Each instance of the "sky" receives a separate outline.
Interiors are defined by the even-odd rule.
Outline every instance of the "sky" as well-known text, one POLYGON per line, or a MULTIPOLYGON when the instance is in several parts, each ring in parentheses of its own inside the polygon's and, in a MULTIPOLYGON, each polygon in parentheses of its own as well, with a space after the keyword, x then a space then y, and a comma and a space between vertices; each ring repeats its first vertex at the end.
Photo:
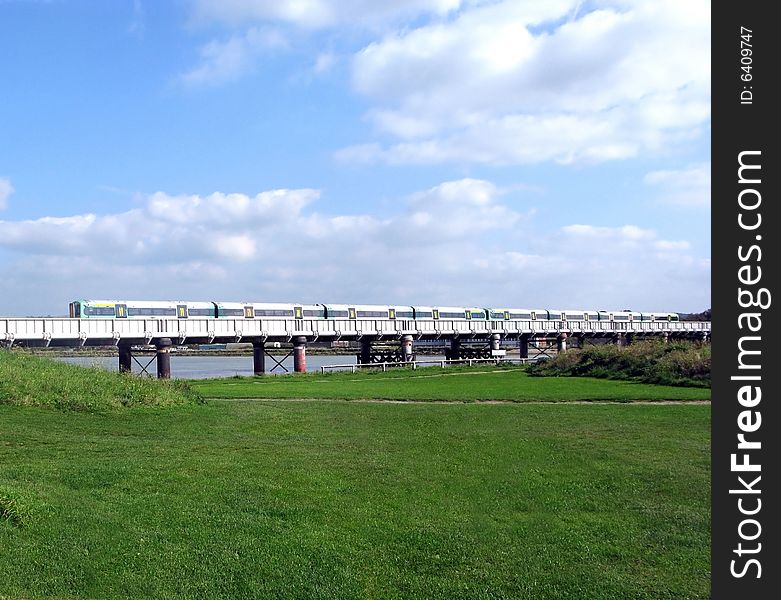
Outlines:
POLYGON ((710 2, 669 0, 274 0, 0 0, 0 316, 63 315, 70 301, 83 298, 521 307, 696 312, 710 307, 710 2))

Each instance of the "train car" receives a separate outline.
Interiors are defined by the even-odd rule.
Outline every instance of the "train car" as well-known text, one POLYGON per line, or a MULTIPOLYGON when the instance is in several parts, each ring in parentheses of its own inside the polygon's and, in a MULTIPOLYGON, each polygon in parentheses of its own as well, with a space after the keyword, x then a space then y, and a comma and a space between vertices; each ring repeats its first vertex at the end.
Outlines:
POLYGON ((536 321, 541 315, 541 318, 547 318, 547 311, 544 309, 522 308, 512 308, 508 309, 510 320, 529 320, 536 321))
POLYGON ((486 309, 477 307, 456 307, 440 306, 438 307, 432 307, 432 315, 435 320, 487 320, 488 316, 486 309))
POLYGON ((665 321, 669 322, 674 321, 678 321, 680 316, 676 313, 668 313, 650 313, 651 321, 665 321))
POLYGON ((298 319, 325 319, 325 309, 323 305, 319 304, 308 304, 272 303, 252 303, 253 313, 253 317, 259 319, 287 319, 291 318, 298 319))
POLYGON ((409 320, 413 320, 415 317, 414 307, 410 306, 389 306, 389 319, 409 320))
POLYGON ((413 314, 413 318, 416 320, 421 320, 434 319, 434 314, 435 308, 431 306, 412 306, 413 314))
POLYGON ((117 300, 96 300, 82 299, 74 301, 69 304, 69 313, 72 318, 116 318, 120 319, 129 318, 177 318, 184 319, 192 317, 200 317, 213 318, 216 313, 216 304, 211 302, 177 301, 139 301, 117 300))
POLYGON ((396 318, 396 311, 401 308, 403 312, 412 312, 411 307, 393 307, 384 305, 367 305, 327 304, 324 305, 325 313, 325 318, 330 320, 337 319, 362 320, 396 318))
POLYGON ((561 314, 561 320, 564 321, 580 322, 591 321, 599 321, 599 315, 597 311, 577 310, 564 310, 561 314))

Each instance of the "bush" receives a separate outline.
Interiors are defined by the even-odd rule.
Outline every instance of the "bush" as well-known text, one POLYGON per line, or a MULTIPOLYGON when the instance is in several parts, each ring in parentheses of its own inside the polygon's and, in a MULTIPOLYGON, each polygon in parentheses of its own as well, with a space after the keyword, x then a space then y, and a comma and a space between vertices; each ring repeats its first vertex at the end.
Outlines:
POLYGON ((623 347, 608 344, 580 349, 573 349, 558 354, 555 358, 530 365, 528 371, 531 375, 544 376, 585 376, 671 385, 710 387, 711 354, 710 346, 691 342, 675 342, 666 344, 661 341, 642 341, 623 347))

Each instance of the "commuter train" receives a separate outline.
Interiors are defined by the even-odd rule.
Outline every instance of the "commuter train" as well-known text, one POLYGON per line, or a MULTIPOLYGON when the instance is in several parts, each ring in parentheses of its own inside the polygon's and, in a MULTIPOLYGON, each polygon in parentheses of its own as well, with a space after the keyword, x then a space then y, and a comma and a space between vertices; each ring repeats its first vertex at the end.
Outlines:
POLYGON ((536 321, 611 321, 618 322, 641 321, 679 321, 678 313, 592 310, 571 310, 427 306, 397 306, 375 305, 257 303, 222 302, 93 300, 83 299, 70 302, 69 313, 71 318, 109 319, 200 318, 358 320, 384 319, 425 320, 473 320, 490 321, 513 320, 536 321))

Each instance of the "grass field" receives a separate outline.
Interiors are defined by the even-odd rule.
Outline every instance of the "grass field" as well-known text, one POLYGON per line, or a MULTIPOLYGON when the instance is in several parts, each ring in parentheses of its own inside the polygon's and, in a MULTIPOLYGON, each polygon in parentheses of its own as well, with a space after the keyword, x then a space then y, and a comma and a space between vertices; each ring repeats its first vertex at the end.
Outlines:
POLYGON ((446 369, 430 368, 414 370, 400 369, 384 372, 376 370, 356 373, 342 372, 259 378, 234 378, 191 382, 192 388, 206 397, 217 398, 297 398, 418 400, 445 401, 449 400, 468 401, 506 400, 519 402, 530 401, 609 401, 710 400, 710 389, 652 385, 582 377, 542 378, 528 376, 522 368, 516 367, 450 367, 446 369))
MULTIPOLYGON (((0 503, 17 516, 0 519, 0 598, 578 598, 707 598, 709 594, 710 499, 709 450, 710 407, 701 405, 570 405, 245 401, 212 401, 205 405, 89 413, 0 404, 0 503)), ((258 386, 283 386, 282 378, 258 386)))

